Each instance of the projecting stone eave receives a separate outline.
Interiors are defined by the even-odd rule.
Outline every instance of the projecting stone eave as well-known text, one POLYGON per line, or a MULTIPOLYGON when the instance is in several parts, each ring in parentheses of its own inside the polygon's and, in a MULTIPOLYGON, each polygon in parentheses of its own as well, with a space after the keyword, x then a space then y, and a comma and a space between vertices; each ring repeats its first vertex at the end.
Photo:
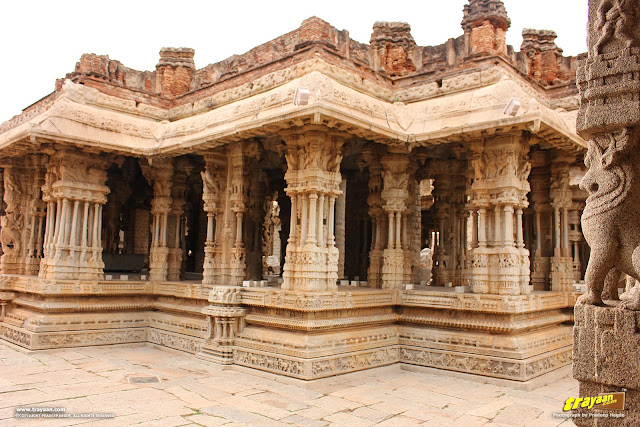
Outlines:
MULTIPOLYGON (((245 138, 276 133, 282 129, 310 124, 323 125, 381 143, 393 141, 411 146, 455 142, 483 134, 487 135, 519 129, 529 131, 553 146, 571 151, 583 150, 586 144, 575 132, 575 111, 548 107, 553 103, 507 70, 497 68, 493 70, 483 70, 474 75, 457 76, 454 83, 441 85, 446 89, 438 96, 431 96, 406 104, 399 102, 388 102, 374 95, 375 87, 363 92, 359 86, 350 86, 332 72, 328 75, 316 70, 272 90, 247 99, 200 114, 187 117, 168 126, 162 145, 153 150, 153 154, 174 155, 209 148, 245 138), (296 87, 310 88, 311 96, 308 105, 298 107, 291 104, 296 87), (523 106, 515 117, 505 115, 503 109, 512 97, 520 99, 523 106), (177 134, 175 126, 186 131, 177 134), (232 110, 233 120, 228 115, 232 110)), ((564 103, 571 108, 572 99, 564 103)))
POLYGON ((406 104, 386 101, 374 95, 375 87, 365 92, 349 86, 342 80, 315 70, 275 88, 204 111, 195 112, 173 121, 167 121, 167 110, 140 105, 67 81, 52 106, 40 115, 0 135, 0 157, 36 151, 41 143, 56 142, 70 144, 95 152, 110 152, 134 156, 172 156, 205 150, 250 137, 275 134, 284 129, 310 124, 321 125, 381 143, 395 141, 409 146, 442 144, 520 129, 527 130, 552 145, 569 151, 584 149, 586 144, 575 132, 575 111, 553 110, 537 101, 538 92, 524 85, 506 69, 482 70, 485 75, 482 86, 477 83, 478 77, 468 75, 452 84, 448 92, 406 104), (308 106, 295 106, 292 101, 297 87, 307 87, 311 93, 308 106), (504 107, 513 96, 522 102, 522 109, 513 117, 503 114, 504 107))

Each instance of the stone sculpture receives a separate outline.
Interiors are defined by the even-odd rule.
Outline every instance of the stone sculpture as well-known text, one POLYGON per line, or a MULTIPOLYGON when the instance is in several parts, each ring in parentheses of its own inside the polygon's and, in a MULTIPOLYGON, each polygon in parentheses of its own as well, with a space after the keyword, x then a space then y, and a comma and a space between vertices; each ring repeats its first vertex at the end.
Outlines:
MULTIPOLYGON (((640 38, 637 31, 629 28, 628 21, 636 16, 640 6, 633 2, 604 0, 590 5, 598 17, 590 25, 590 48, 589 57, 578 70, 578 82, 583 99, 579 114, 577 127, 582 136, 589 141, 585 164, 589 169, 581 183, 581 188, 589 192, 582 218, 582 227, 584 235, 591 248, 591 255, 585 276, 588 292, 579 299, 579 303, 602 305, 606 277, 613 268, 640 280, 640 215, 638 203, 640 192, 640 185, 636 182, 640 174, 640 112, 633 100, 640 92, 634 78, 640 68, 640 38)), ((622 296, 621 308, 640 309, 640 290, 634 288, 622 296)), ((606 289, 606 296, 611 297, 617 294, 616 289, 606 289)), ((617 280, 608 280, 613 286, 617 286, 617 280)))
POLYGON ((431 248, 428 247, 423 249, 420 253, 420 261, 426 273, 425 278, 427 283, 431 282, 432 271, 433 265, 433 252, 431 248))

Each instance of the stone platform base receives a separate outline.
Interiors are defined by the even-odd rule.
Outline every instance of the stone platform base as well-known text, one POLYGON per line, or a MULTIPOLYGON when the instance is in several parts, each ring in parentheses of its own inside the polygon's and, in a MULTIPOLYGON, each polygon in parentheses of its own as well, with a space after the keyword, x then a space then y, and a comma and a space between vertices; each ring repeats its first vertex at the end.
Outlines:
POLYGON ((223 286, 207 287, 199 283, 177 282, 106 281, 91 283, 41 281, 33 277, 5 277, 0 290, 6 303, 5 317, 0 323, 0 338, 30 350, 146 342, 191 353, 204 360, 222 364, 234 364, 306 380, 321 378, 397 363, 442 369, 495 378, 525 382, 571 363, 572 336, 571 331, 573 296, 567 293, 541 292, 518 296, 459 293, 445 288, 404 290, 357 288, 347 287, 325 292, 305 292, 284 290, 274 287, 249 288, 223 286))
POLYGON ((197 298, 203 293, 201 284, 186 284, 178 287, 170 283, 154 283, 137 281, 105 281, 89 283, 74 281, 47 281, 31 276, 15 276, 3 275, 0 281, 0 300, 7 298, 7 309, 0 324, 0 337, 21 347, 32 350, 147 342, 191 353, 198 353, 208 333, 208 318, 200 312, 206 304, 206 298, 197 298))
POLYGON ((605 393, 625 392, 625 407, 624 411, 587 409, 579 408, 573 412, 580 413, 581 418, 572 418, 577 426, 599 426, 640 425, 640 312, 617 309, 618 302, 606 301, 610 306, 601 307, 580 305, 575 307, 574 354, 573 375, 580 383, 579 397, 590 397, 605 393), (609 417, 599 417, 598 413, 609 417))
POLYGON ((213 342, 205 343, 202 358, 224 364, 234 364, 306 380, 310 380, 397 363, 436 368, 522 382, 528 381, 571 363, 572 337, 570 307, 574 300, 567 294, 545 292, 521 296, 462 294, 439 290, 418 290, 408 291, 341 288, 338 292, 298 292, 269 288, 242 288, 236 303, 248 311, 244 318, 246 326, 236 334, 231 345, 216 347, 213 342))

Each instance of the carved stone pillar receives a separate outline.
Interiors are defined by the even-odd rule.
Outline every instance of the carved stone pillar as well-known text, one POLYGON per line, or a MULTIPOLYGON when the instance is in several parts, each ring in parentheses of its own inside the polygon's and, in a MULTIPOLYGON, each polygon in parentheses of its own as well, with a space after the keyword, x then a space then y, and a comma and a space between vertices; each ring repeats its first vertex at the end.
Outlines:
MULTIPOLYGON (((263 227, 262 250, 262 276, 276 275, 280 274, 280 265, 281 248, 280 233, 281 227, 280 208, 277 202, 277 192, 272 195, 267 196, 264 205, 264 209, 265 213, 263 227)), ((297 210, 296 206, 292 204, 292 211, 297 210)), ((290 233, 295 230, 291 229, 290 233)))
POLYGON ((570 251, 573 261, 573 278, 576 283, 582 279, 582 266, 580 256, 581 245, 583 241, 583 237, 579 226, 580 218, 580 214, 583 208, 582 203, 574 202, 569 215, 569 221, 571 228, 569 231, 569 240, 571 244, 570 251))
POLYGON ((549 182, 550 182, 548 154, 542 150, 538 150, 531 153, 533 167, 529 178, 531 189, 531 193, 530 198, 531 202, 533 236, 532 249, 532 265, 531 280, 535 290, 550 290, 550 257, 553 253, 553 244, 552 239, 546 238, 553 235, 552 224, 550 221, 552 216, 550 212, 551 206, 549 182))
POLYGON ((204 156, 205 160, 205 170, 201 172, 203 184, 203 201, 204 210, 207 215, 207 230, 204 251, 205 254, 203 266, 203 284, 212 285, 216 283, 220 278, 217 263, 220 262, 221 253, 217 244, 217 239, 221 232, 221 221, 218 221, 220 215, 221 197, 222 196, 221 189, 224 189, 225 183, 224 163, 220 164, 217 160, 216 156, 210 154, 204 156))
POLYGON ((382 183, 381 167, 379 159, 372 157, 369 162, 369 194, 367 200, 369 208, 369 215, 372 220, 373 225, 372 242, 369 254, 369 266, 367 274, 367 279, 370 287, 375 288, 380 288, 382 284, 382 268, 383 248, 382 244, 383 238, 384 212, 382 208, 382 201, 381 197, 382 183))
POLYGON ((403 222, 402 217, 406 214, 409 195, 409 187, 408 183, 409 177, 408 169, 409 165, 409 155, 401 149, 392 147, 389 154, 385 155, 381 161, 382 165, 383 190, 381 192, 382 208, 387 214, 389 219, 387 248, 383 252, 382 279, 382 288, 400 289, 405 280, 405 265, 408 259, 408 245, 403 245, 401 229, 403 222))
POLYGON ((168 229, 168 218, 171 211, 172 202, 171 191, 172 180, 174 169, 170 160, 166 160, 161 162, 154 162, 150 171, 153 182, 153 198, 151 206, 152 222, 152 240, 150 252, 150 280, 155 281, 163 281, 168 280, 169 264, 168 229))
MULTIPOLYGON (((249 180, 249 195, 248 212, 246 216, 246 227, 244 231, 244 240, 246 243, 246 276, 247 280, 262 280, 268 258, 274 250, 273 244, 275 240, 275 233, 277 233, 279 238, 279 230, 275 230, 275 223, 270 231, 272 237, 270 251, 271 253, 265 254, 262 240, 264 231, 263 225, 267 225, 265 220, 271 215, 275 215, 274 221, 278 221, 277 227, 280 228, 279 217, 279 207, 277 203, 277 193, 266 196, 267 178, 263 171, 256 165, 247 167, 251 170, 249 180), (278 210, 277 214, 274 209, 278 210)), ((272 259, 275 274, 279 274, 279 255, 276 260, 272 259)))
POLYGON ((405 273, 409 275, 405 278, 405 283, 420 283, 426 279, 426 273, 420 258, 421 247, 422 225, 421 200, 420 193, 420 182, 416 177, 417 167, 411 167, 415 170, 409 182, 410 201, 406 218, 406 223, 403 227, 407 234, 409 256, 405 263, 405 273))
POLYGON ((185 159, 180 159, 173 177, 173 182, 171 188, 171 198, 172 202, 171 209, 169 213, 168 230, 168 248, 169 246, 167 280, 174 281, 179 281, 181 276, 183 256, 183 241, 185 233, 185 210, 186 202, 185 197, 187 176, 191 168, 185 159))
POLYGON ((338 267, 338 278, 344 278, 345 258, 345 228, 346 202, 347 180, 344 176, 339 185, 340 194, 337 197, 335 203, 336 207, 335 228, 335 245, 339 252, 338 267))
POLYGON ((551 205, 553 209, 554 239, 554 255, 551 261, 551 290, 555 291, 572 292, 573 276, 573 261, 571 256, 569 256, 568 239, 568 221, 567 212, 572 203, 572 192, 570 186, 569 167, 574 158, 571 154, 557 153, 552 164, 550 192, 551 205))
MULTIPOLYGON (((582 216, 582 229, 591 251, 585 279, 588 291, 578 301, 575 314, 573 376, 580 381, 580 397, 596 396, 601 393, 626 392, 624 412, 612 411, 624 418, 602 419, 586 416, 572 419, 579 426, 613 425, 617 424, 636 425, 640 424, 640 379, 637 368, 640 364, 638 349, 638 315, 630 311, 640 309, 640 289, 636 286, 621 296, 622 302, 603 302, 603 291, 606 277, 613 268, 639 279, 638 252, 640 245, 640 210, 637 205, 640 198, 640 112, 638 108, 640 59, 640 6, 634 1, 589 0, 589 57, 579 65, 577 79, 581 100, 576 129, 584 139, 588 139, 588 151, 584 161, 589 169, 579 186, 590 193, 582 216)), ((577 411, 593 412, 582 408, 577 411)))
POLYGON ((93 281, 102 279, 104 266, 102 259, 102 209, 109 191, 105 184, 107 177, 106 170, 108 162, 99 156, 94 156, 68 151, 55 151, 50 156, 45 182, 42 188, 44 202, 47 203, 47 218, 44 242, 44 256, 41 262, 39 276, 44 279, 89 280, 93 281))
POLYGON ((446 224, 450 216, 451 186, 450 177, 446 172, 446 165, 437 168, 442 172, 435 174, 433 195, 434 197, 434 205, 432 209, 435 213, 436 225, 438 232, 437 242, 434 248, 433 259, 433 284, 437 286, 443 286, 448 282, 450 277, 448 269, 449 265, 449 251, 446 243, 449 237, 446 231, 446 224))
POLYGON ((522 135, 506 135, 490 141, 476 141, 472 145, 474 177, 471 206, 478 211, 478 247, 470 251, 470 266, 469 279, 473 293, 484 293, 517 295, 530 293, 529 252, 522 243, 522 231, 521 210, 528 206, 527 197, 530 187, 528 181, 530 168, 528 140, 522 135), (515 211, 520 211, 516 223, 519 228, 516 233, 518 243, 514 242, 514 215, 515 211), (486 215, 489 210, 493 211, 491 229, 486 215))
POLYGON ((227 189, 229 202, 226 207, 228 216, 226 224, 230 229, 233 238, 228 241, 232 246, 229 256, 223 266, 223 275, 226 284, 240 286, 245 278, 246 261, 246 249, 243 241, 244 233, 244 216, 248 209, 249 197, 249 179, 248 154, 250 150, 249 145, 256 143, 245 142, 245 143, 232 145, 228 150, 229 173, 227 189))
POLYGON ((1 271, 7 274, 21 274, 34 275, 38 273, 43 244, 42 237, 45 206, 41 196, 41 187, 44 181, 46 160, 44 156, 38 156, 34 155, 26 158, 12 159, 5 160, 4 166, 3 195, 6 208, 1 221, 0 242, 2 242, 1 271))
POLYGON ((339 250, 335 246, 329 219, 334 217, 331 213, 318 215, 318 200, 321 195, 329 202, 321 208, 333 209, 337 197, 341 194, 340 185, 342 178, 340 172, 342 137, 330 133, 327 129, 320 127, 311 127, 285 134, 287 169, 285 179, 287 183, 286 192, 292 200, 297 199, 294 205, 292 201, 291 230, 300 226, 300 232, 291 237, 287 246, 282 289, 309 291, 318 291, 333 290, 337 288, 339 250), (317 238, 318 230, 330 237, 325 241, 317 238), (301 218, 300 225, 297 218, 301 218))

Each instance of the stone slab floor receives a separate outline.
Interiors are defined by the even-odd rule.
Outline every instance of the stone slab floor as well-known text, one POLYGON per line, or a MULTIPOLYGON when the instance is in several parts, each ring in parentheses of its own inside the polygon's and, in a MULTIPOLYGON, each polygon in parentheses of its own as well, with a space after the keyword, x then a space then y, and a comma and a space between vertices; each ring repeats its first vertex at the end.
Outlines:
POLYGON ((551 417, 553 412, 561 412, 564 400, 577 394, 578 382, 566 376, 571 371, 565 369, 551 378, 550 384, 526 391, 502 384, 496 385, 479 378, 428 369, 409 371, 397 365, 311 382, 289 379, 238 367, 226 368, 204 362, 191 355, 143 345, 130 345, 80 348, 27 353, 5 344, 0 344, 0 426, 40 425, 55 426, 69 425, 114 426, 137 425, 164 426, 200 425, 204 426, 233 425, 265 426, 288 425, 311 426, 408 426, 421 424, 431 426, 567 426, 574 425, 569 420, 551 417), (114 418, 16 418, 16 408, 64 408, 66 414, 97 413, 114 413, 114 418))

